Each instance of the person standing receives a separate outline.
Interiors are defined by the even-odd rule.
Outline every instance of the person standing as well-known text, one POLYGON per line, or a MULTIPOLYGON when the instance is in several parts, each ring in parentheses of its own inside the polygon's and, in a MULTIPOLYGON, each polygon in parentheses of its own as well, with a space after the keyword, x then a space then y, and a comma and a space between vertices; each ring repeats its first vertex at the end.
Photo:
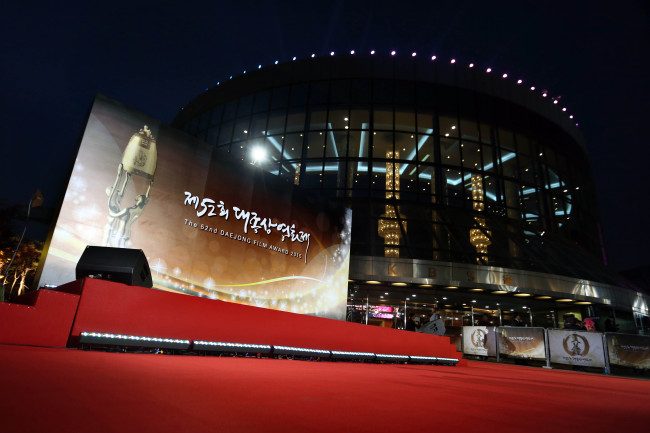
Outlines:
POLYGON ((516 313, 510 324, 510 326, 521 327, 525 326, 525 324, 522 319, 520 314, 518 313, 516 313))

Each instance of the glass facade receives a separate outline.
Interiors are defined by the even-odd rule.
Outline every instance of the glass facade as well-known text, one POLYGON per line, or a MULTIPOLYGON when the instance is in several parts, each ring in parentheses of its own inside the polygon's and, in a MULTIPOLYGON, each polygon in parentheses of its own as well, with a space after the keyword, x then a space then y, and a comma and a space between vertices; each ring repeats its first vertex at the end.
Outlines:
POLYGON ((573 132, 535 111, 535 107, 491 95, 491 82, 481 77, 454 75, 435 66, 420 66, 417 62, 352 58, 303 60, 239 77, 212 89, 189 104, 174 122, 178 127, 219 148, 312 192, 341 201, 353 209, 352 255, 470 263, 553 273, 589 279, 589 270, 581 256, 597 262, 602 258, 592 180, 583 145, 573 132))

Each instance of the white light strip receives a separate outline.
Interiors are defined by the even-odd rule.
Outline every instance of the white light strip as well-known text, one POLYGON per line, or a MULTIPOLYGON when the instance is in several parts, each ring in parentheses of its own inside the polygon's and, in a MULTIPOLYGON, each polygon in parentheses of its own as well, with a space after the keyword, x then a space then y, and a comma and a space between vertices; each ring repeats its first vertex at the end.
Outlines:
POLYGON ((129 335, 106 333, 90 332, 81 332, 81 337, 100 338, 132 341, 155 342, 173 343, 184 344, 188 344, 189 346, 190 340, 173 339, 154 337, 150 337, 129 335))
POLYGON ((240 343, 219 342, 205 341, 194 341, 194 345, 201 345, 205 346, 233 348, 257 349, 261 349, 270 350, 272 346, 268 345, 263 345, 240 343))
POLYGON ((376 354, 377 359, 378 358, 389 359, 399 359, 408 360, 409 358, 409 356, 405 355, 399 355, 381 354, 376 354))
MULTIPOLYGON (((360 138, 359 149, 359 158, 363 158, 363 151, 365 143, 367 139, 368 130, 367 132, 368 124, 366 123, 362 123, 362 129, 360 138)), ((368 168, 367 163, 362 163, 360 160, 358 163, 357 170, 358 172, 363 171, 368 171, 368 168)))
POLYGON ((332 129, 332 124, 328 122, 327 127, 328 125, 328 132, 331 139, 335 157, 339 158, 338 150, 335 142, 335 138, 332 129))
POLYGON ((297 347, 279 346, 273 346, 274 348, 274 353, 276 349, 277 350, 290 351, 297 352, 310 353, 324 355, 329 355, 331 351, 325 350, 316 349, 302 348, 297 347))
POLYGON ((374 357, 375 355, 374 353, 362 352, 357 352, 337 351, 331 351, 332 355, 353 356, 359 356, 374 357))

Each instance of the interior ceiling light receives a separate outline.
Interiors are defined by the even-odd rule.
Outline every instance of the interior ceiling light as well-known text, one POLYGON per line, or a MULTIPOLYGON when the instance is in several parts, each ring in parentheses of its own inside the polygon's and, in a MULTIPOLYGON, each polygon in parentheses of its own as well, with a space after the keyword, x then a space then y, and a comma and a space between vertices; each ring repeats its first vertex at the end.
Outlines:
POLYGON ((515 293, 514 296, 519 297, 527 297, 532 296, 531 294, 527 293, 515 293))
POLYGON ((459 288, 456 286, 446 286, 445 289, 451 290, 455 290, 459 288))
POLYGON ((392 283, 392 285, 397 286, 406 286, 407 284, 408 283, 400 282, 396 282, 392 283))
POLYGON ((366 281, 367 284, 380 284, 380 282, 378 281, 372 280, 366 281))
POLYGON ((420 287, 432 287, 432 285, 430 284, 420 284, 420 287))
POLYGON ((573 299, 564 298, 562 299, 558 299, 555 301, 560 302, 573 302, 573 299))
POLYGON ((549 296, 537 296, 536 299, 544 300, 546 299, 550 299, 553 297, 549 296))
POLYGON ((592 303, 593 302, 585 301, 578 301, 580 302, 575 302, 576 305, 591 305, 592 303))
POLYGON ((478 288, 474 288, 469 290, 472 292, 480 292, 484 291, 484 289, 478 288))
POLYGON ((509 292, 502 290, 496 290, 498 291, 494 291, 491 293, 496 294, 506 294, 509 292))

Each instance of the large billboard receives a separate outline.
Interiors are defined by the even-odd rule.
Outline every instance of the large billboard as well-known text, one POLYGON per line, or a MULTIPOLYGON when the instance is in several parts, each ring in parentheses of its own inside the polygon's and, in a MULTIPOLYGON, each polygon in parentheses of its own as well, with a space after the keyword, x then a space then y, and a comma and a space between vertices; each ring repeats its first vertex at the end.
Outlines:
POLYGON ((275 309, 344 320, 346 309, 351 218, 350 210, 304 191, 242 160, 234 160, 229 155, 175 129, 102 97, 98 97, 93 106, 49 247, 40 281, 41 285, 58 285, 74 280, 76 265, 86 245, 135 248, 144 250, 152 271, 154 288, 275 309))

